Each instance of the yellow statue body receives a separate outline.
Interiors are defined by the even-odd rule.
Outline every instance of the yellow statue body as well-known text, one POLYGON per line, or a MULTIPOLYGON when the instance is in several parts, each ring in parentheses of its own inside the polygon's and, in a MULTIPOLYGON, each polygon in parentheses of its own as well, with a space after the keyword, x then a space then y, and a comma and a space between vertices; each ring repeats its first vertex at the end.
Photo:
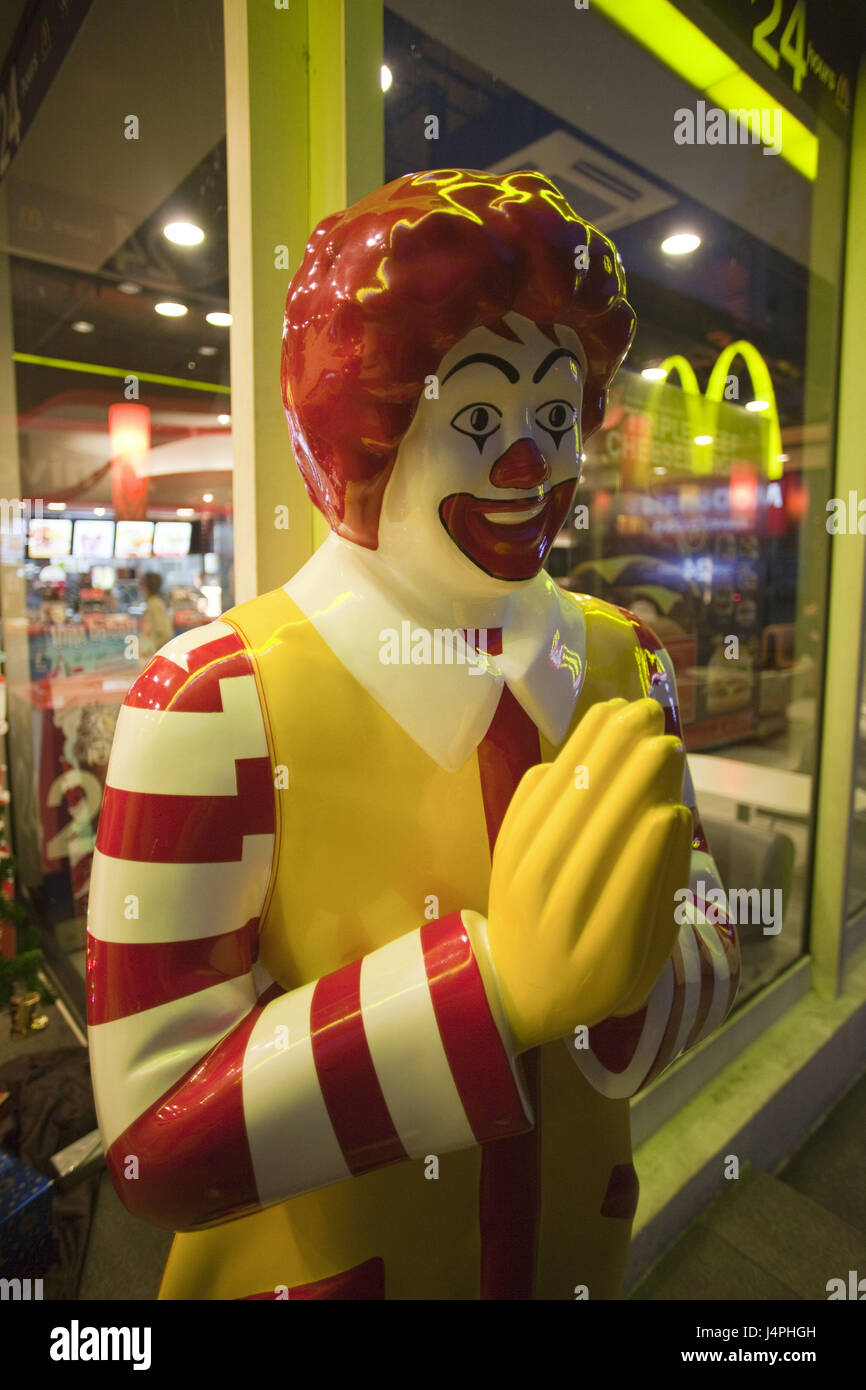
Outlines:
POLYGON ((119 719, 94 863, 90 918, 90 1044, 99 1111, 115 1185, 131 1211, 178 1232, 163 1281, 162 1298, 423 1299, 615 1298, 621 1283, 637 1196, 629 1135, 628 1098, 725 1018, 737 985, 737 945, 730 925, 674 915, 676 890, 715 879, 684 761, 671 660, 635 615, 558 589, 541 565, 574 497, 583 432, 600 423, 606 387, 634 327, 614 247, 575 215, 543 176, 444 171, 402 179, 318 228, 288 295, 283 388, 299 465, 334 533, 292 581, 164 647, 132 689, 119 719), (574 247, 583 237, 591 270, 575 270, 574 247))

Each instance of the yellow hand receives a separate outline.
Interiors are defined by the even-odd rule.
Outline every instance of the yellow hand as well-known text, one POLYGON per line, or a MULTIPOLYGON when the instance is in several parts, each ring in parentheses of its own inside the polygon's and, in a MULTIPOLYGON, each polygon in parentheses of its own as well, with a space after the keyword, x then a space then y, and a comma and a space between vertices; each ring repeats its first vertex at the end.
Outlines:
POLYGON ((654 700, 633 701, 617 700, 592 706, 554 762, 533 769, 522 779, 506 814, 493 855, 487 930, 490 950, 513 1035, 520 1051, 572 1033, 577 1024, 592 1025, 612 1015, 632 1012, 644 1003, 675 944, 674 891, 688 883, 691 814, 680 802, 685 750, 677 738, 663 735, 664 713, 654 700))

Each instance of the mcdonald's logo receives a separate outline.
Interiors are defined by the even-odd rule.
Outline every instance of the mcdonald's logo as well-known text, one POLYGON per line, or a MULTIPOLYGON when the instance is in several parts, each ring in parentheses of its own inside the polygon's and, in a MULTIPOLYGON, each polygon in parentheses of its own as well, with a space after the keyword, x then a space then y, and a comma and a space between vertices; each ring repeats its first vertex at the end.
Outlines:
POLYGON ((754 396, 751 405, 768 427, 761 432, 763 443, 763 473, 769 480, 781 478, 784 472, 778 411, 770 372, 759 350, 749 341, 741 339, 727 345, 720 353, 710 373, 705 393, 701 392, 695 372, 687 358, 679 354, 669 356, 655 368, 645 369, 643 374, 657 388, 650 395, 646 408, 650 418, 659 407, 659 388, 668 382, 672 373, 676 373, 684 398, 691 436, 691 459, 694 472, 699 474, 712 472, 712 417, 718 412, 707 408, 732 401, 725 393, 732 363, 740 356, 745 363, 751 380, 754 396))

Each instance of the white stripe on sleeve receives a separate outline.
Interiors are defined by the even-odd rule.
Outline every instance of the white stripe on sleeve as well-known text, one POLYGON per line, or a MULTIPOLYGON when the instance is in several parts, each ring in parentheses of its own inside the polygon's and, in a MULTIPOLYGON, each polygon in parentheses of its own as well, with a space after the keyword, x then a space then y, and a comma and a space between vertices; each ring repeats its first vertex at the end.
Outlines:
POLYGON ((443 1046, 428 985, 420 932, 412 932, 370 953, 363 959, 360 981, 362 1013, 367 1042, 388 1109, 404 1148, 410 1157, 424 1157, 433 1148, 440 1152, 468 1147, 476 1143, 460 1099, 443 1046))

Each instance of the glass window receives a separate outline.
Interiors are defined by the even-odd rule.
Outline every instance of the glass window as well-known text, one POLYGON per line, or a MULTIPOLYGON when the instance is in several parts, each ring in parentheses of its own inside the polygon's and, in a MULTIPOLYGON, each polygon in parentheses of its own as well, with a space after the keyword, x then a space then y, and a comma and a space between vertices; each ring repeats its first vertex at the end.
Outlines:
POLYGON ((233 603, 232 476, 222 7, 218 0, 182 6, 163 0, 142 7, 129 0, 98 0, 51 7, 30 6, 16 33, 6 33, 5 100, 19 103, 0 158, 2 394, 16 428, 4 466, 3 611, 10 732, 13 843, 23 878, 44 925, 46 955, 84 972, 84 922, 95 835, 115 723, 128 687, 152 654, 173 637, 207 622, 233 603))
MULTIPOLYGON (((745 75, 767 90, 757 127, 729 113, 741 103, 732 77, 729 100, 695 88, 676 69, 683 54, 657 34, 617 28, 618 8, 605 1, 583 10, 549 1, 497 4, 494 24, 486 6, 395 0, 385 11, 385 59, 394 77, 386 98, 387 178, 424 168, 539 169, 556 183, 577 212, 612 236, 621 254, 638 323, 634 345, 613 389, 604 425, 587 443, 576 509, 552 552, 549 569, 561 584, 637 611, 665 642, 676 668, 685 733, 702 821, 727 888, 762 890, 760 919, 742 923, 743 1000, 807 950, 806 906, 813 845, 813 803, 822 680, 828 544, 825 505, 831 479, 850 85, 841 70, 833 90, 817 94, 814 68, 807 79, 782 65, 778 76, 745 46, 754 21, 747 15, 735 36, 702 9, 716 44, 730 42, 745 75)), ((640 30, 640 5, 627 10, 640 30)))

